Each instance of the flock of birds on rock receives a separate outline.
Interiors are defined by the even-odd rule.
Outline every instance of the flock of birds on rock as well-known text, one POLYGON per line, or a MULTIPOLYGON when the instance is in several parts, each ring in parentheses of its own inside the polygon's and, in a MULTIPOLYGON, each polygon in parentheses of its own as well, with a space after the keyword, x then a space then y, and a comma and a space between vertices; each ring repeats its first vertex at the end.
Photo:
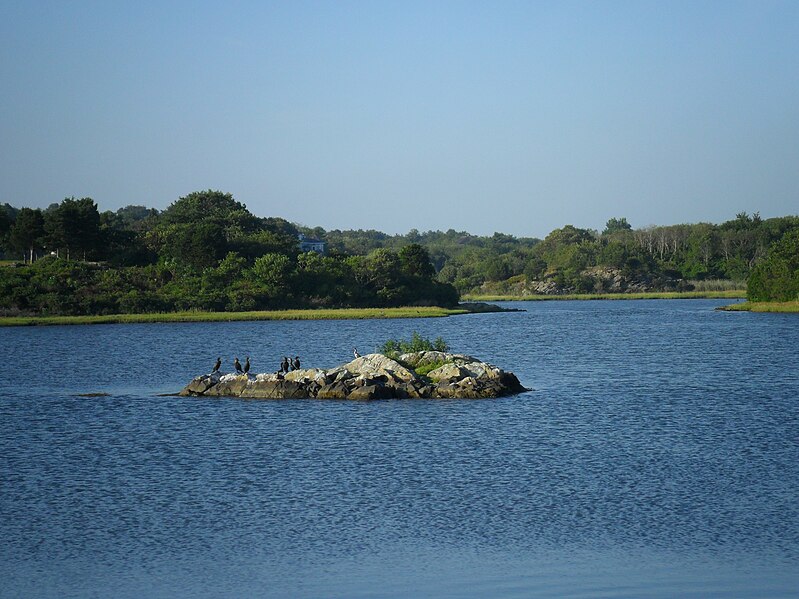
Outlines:
MULTIPOLYGON (((237 374, 247 374, 250 369, 250 359, 247 355, 244 366, 242 366, 237 356, 234 359, 233 364, 237 374)), ((221 367, 222 363, 221 357, 218 357, 211 373, 218 373, 221 367)))
MULTIPOLYGON (((292 358, 283 356, 278 374, 281 375, 290 371, 300 369, 300 359, 298 355, 292 358)), ((250 359, 247 355, 244 366, 242 366, 237 356, 233 359, 233 365, 237 374, 248 374, 250 370, 250 359)), ((212 375, 218 373, 222 364, 222 358, 218 357, 212 371, 212 375)), ((353 354, 356 359, 360 357, 357 348, 353 348, 353 354)))
MULTIPOLYGON (((299 356, 295 356, 294 358, 283 357, 278 373, 282 374, 290 371, 300 369, 301 364, 299 356)), ((242 366, 238 357, 235 357, 233 361, 233 365, 237 374, 248 374, 251 366, 249 356, 247 356, 244 365, 242 366)), ((222 364, 222 358, 218 357, 212 370, 212 374, 215 374, 219 372, 222 364)))

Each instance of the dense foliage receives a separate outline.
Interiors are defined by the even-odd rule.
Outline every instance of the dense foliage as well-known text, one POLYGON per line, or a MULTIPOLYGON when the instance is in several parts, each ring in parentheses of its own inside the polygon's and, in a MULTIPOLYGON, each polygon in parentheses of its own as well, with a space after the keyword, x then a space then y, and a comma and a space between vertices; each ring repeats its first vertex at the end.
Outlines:
POLYGON ((611 218, 602 233, 567 225, 553 231, 543 240, 506 235, 478 236, 452 230, 390 235, 372 230, 342 231, 299 227, 278 217, 258 218, 228 193, 208 190, 183 196, 161 212, 141 206, 129 206, 113 212, 100 212, 92 198, 67 198, 43 210, 0 205, 0 242, 6 258, 23 262, 0 269, 0 312, 7 314, 95 314, 197 310, 222 311, 314 307, 384 307, 406 305, 454 305, 460 293, 560 293, 688 289, 699 280, 719 279, 743 283, 751 273, 750 288, 756 298, 797 297, 791 282, 795 267, 791 233, 799 229, 799 216, 765 219, 744 213, 720 225, 704 223, 633 229, 625 218, 611 218), (327 254, 300 253, 298 234, 324 239, 328 248, 327 254))
POLYGON ((799 229, 793 229, 785 234, 771 249, 766 259, 758 263, 754 268, 749 278, 748 285, 748 300, 753 301, 799 301, 799 229))
POLYGON ((726 281, 733 287, 742 287, 754 265, 764 258, 770 246, 782 237, 785 232, 799 227, 799 218, 792 216, 762 220, 758 214, 739 213, 734 219, 718 225, 706 223, 661 226, 633 229, 625 218, 610 218, 602 233, 569 225, 553 231, 542 241, 531 238, 517 238, 499 233, 489 237, 480 237, 452 230, 420 233, 414 230, 406 235, 391 236, 377 231, 329 231, 319 228, 305 230, 308 234, 325 238, 333 249, 349 253, 364 253, 381 248, 397 248, 415 242, 426 248, 437 271, 437 280, 453 284, 460 293, 541 293, 690 290, 697 282, 726 281), (620 286, 612 287, 614 278, 623 280, 620 286))
POLYGON ((449 348, 448 344, 441 337, 431 340, 420 335, 415 330, 409 340, 397 339, 388 339, 380 348, 378 352, 390 357, 396 358, 403 354, 426 351, 448 352, 449 348))
POLYGON ((72 315, 196 310, 224 311, 308 307, 388 307, 404 305, 456 305, 459 296, 453 287, 434 280, 435 271, 426 249, 413 243, 397 251, 383 248, 363 255, 300 253, 297 227, 280 218, 257 218, 229 194, 214 191, 196 192, 179 199, 161 213, 138 206, 100 214, 93 200, 69 198, 44 210, 2 211, 8 221, 3 240, 7 252, 21 257, 26 264, 0 270, 0 310, 7 314, 72 315))

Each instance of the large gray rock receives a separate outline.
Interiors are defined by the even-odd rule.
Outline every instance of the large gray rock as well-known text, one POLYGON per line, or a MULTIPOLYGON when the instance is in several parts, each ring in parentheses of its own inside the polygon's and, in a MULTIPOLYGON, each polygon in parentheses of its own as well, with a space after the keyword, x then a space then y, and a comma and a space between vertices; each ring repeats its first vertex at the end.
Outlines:
POLYGON ((416 375, 407 368, 396 361, 384 355, 375 353, 359 357, 344 365, 345 370, 353 374, 373 378, 380 376, 386 376, 392 380, 407 382, 415 381, 416 375))
POLYGON ((423 398, 471 398, 498 397, 522 392, 526 390, 513 374, 467 355, 438 352, 418 352, 401 356, 399 362, 381 354, 370 354, 329 370, 312 368, 293 371, 285 374, 260 373, 254 376, 230 374, 221 375, 215 374, 196 377, 179 393, 184 396, 224 396, 283 399, 289 398, 350 399, 357 400, 423 398), (405 364, 424 372, 432 365, 443 364, 422 377, 405 364))
POLYGON ((459 380, 471 375, 470 371, 465 368, 454 363, 447 363, 431 371, 427 374, 428 378, 435 382, 449 382, 455 380, 459 380))
POLYGON ((317 368, 311 368, 309 369, 301 369, 290 371, 284 375, 284 379, 297 382, 304 381, 312 381, 317 380, 320 376, 324 377, 325 371, 317 368))

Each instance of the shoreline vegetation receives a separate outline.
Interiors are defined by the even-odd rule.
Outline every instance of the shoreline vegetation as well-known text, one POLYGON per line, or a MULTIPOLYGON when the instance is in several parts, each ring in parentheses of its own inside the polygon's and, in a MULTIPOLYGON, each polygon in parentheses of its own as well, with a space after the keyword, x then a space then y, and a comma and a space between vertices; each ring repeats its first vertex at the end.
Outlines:
MULTIPOLYGON (((390 235, 374 230, 327 230, 296 225, 278 217, 257 217, 228 193, 208 189, 187 194, 160 211, 140 205, 101 212, 92 198, 67 198, 43 210, 0 205, 0 311, 11 318, 0 324, 35 324, 241 320, 272 318, 375 318, 390 314, 370 310, 416 306, 439 306, 476 312, 462 304, 468 300, 501 301, 740 298, 756 301, 795 301, 799 295, 799 215, 765 219, 742 212, 722 224, 701 223, 633 228, 625 218, 610 218, 602 232, 565 225, 541 239, 506 235, 476 236, 463 231, 410 231, 405 235, 390 235), (348 314, 337 310, 344 307, 367 310, 348 314), (291 315, 293 310, 310 310, 310 316, 291 315), (333 308, 333 314, 318 311, 333 308)), ((497 305, 479 311, 501 310, 497 305)))
POLYGON ((762 313, 799 313, 799 301, 777 302, 747 302, 739 303, 721 307, 717 309, 724 311, 742 311, 762 313))
POLYGON ((626 300, 659 299, 745 299, 747 294, 746 290, 721 290, 719 291, 685 291, 663 292, 617 293, 562 294, 556 295, 464 295, 462 301, 469 302, 514 301, 546 301, 579 300, 626 300))
POLYGON ((0 326, 29 326, 150 323, 259 321, 257 320, 310 320, 406 318, 420 318, 443 317, 470 313, 464 308, 418 307, 401 307, 399 308, 358 308, 324 309, 273 310, 265 311, 221 312, 192 311, 165 313, 118 314, 97 316, 22 316, 0 317, 0 326))
MULTIPOLYGON (((203 322, 219 322, 277 320, 344 320, 410 318, 431 318, 492 312, 512 312, 521 310, 493 306, 482 302, 527 301, 560 301, 690 299, 745 299, 746 291, 726 291, 630 293, 624 294, 581 294, 526 296, 465 296, 462 303, 456 308, 430 307, 311 309, 226 312, 187 311, 178 312, 121 314, 84 316, 0 316, 0 327, 19 326, 47 326, 70 325, 203 322)), ((799 302, 742 302, 718 308, 729 311, 782 312, 799 312, 799 302)))

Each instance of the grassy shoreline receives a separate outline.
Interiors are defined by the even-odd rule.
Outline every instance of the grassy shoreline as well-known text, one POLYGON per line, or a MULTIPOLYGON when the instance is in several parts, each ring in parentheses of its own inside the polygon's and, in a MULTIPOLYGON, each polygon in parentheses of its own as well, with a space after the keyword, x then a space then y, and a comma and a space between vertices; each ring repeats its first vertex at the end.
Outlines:
POLYGON ((467 295, 462 297, 462 301, 547 301, 580 300, 627 300, 650 299, 740 299, 746 297, 746 290, 726 290, 722 291, 659 292, 630 293, 576 294, 552 295, 526 295, 522 296, 504 295, 467 295))
POLYGON ((799 313, 799 301, 791 302, 746 302, 720 307, 719 310, 728 311, 743 311, 763 313, 799 313))
POLYGON ((197 311, 170 313, 132 314, 120 314, 95 316, 0 317, 0 326, 41 326, 64 325, 108 324, 152 323, 253 321, 258 320, 316 320, 355 319, 404 318, 420 318, 443 317, 468 313, 466 309, 450 309, 438 307, 402 307, 400 308, 361 308, 289 310, 238 312, 201 312, 197 311))

